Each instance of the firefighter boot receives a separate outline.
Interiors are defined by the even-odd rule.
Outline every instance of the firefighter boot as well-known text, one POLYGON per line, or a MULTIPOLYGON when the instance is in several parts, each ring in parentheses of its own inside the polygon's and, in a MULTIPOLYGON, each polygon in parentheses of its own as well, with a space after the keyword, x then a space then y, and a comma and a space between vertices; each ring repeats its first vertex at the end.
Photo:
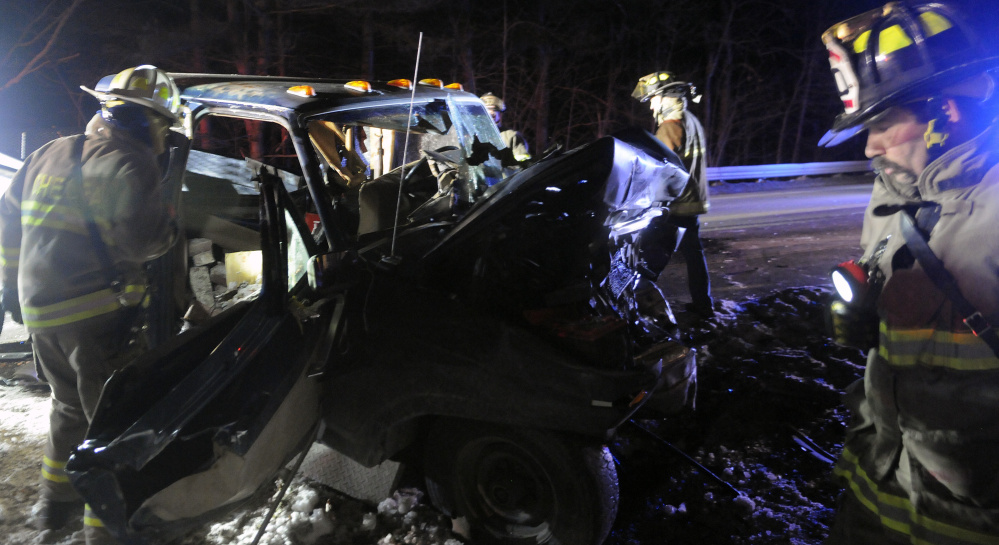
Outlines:
POLYGON ((58 530, 63 528, 72 520, 78 520, 83 513, 84 505, 83 501, 78 500, 74 501, 56 501, 43 498, 36 503, 32 510, 32 515, 34 519, 34 525, 38 531, 49 530, 58 530))
POLYGON ((91 509, 89 505, 87 505, 84 516, 84 530, 86 541, 86 545, 118 545, 118 541, 114 539, 110 533, 104 526, 102 522, 91 509))
POLYGON ((119 545, 119 541, 115 540, 107 529, 102 526, 95 526, 85 525, 84 529, 86 541, 86 545, 119 545))

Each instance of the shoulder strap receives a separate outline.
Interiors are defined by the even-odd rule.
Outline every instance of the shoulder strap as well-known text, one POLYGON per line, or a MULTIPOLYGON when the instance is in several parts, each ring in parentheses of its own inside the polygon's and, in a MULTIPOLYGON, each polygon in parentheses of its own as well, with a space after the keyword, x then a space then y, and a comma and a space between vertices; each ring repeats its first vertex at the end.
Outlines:
POLYGON ((952 302, 959 314, 963 317, 963 321, 975 335, 979 337, 991 348, 995 355, 999 358, 999 337, 986 318, 961 294, 956 282, 941 260, 930 249, 923 235, 916 226, 912 214, 905 210, 901 217, 902 233, 908 247, 931 280, 952 302))
MULTIPOLYGON (((88 199, 84 185, 84 179, 82 171, 83 159, 83 146, 86 139, 86 135, 80 135, 74 143, 74 173, 79 181, 80 204, 91 241, 99 260, 110 278, 109 283, 112 290, 120 298, 125 288, 122 276, 115 265, 101 236, 93 214, 90 209, 88 199)), ((123 299, 121 304, 125 304, 123 299)))

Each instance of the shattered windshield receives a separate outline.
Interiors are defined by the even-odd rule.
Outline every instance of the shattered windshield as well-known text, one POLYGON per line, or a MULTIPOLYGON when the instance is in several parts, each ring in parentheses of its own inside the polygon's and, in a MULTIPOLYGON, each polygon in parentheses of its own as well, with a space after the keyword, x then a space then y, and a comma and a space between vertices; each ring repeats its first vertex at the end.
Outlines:
POLYGON ((482 152, 482 147, 504 147, 499 133, 480 101, 474 97, 450 97, 414 104, 404 101, 366 105, 352 109, 327 113, 312 119, 308 124, 311 140, 327 164, 336 171, 348 187, 355 186, 391 171, 404 164, 419 160, 423 151, 443 152, 457 163, 466 182, 477 188, 485 188, 498 182, 502 176, 500 162, 494 155, 482 152))
MULTIPOLYGON (((485 109, 480 100, 473 100, 463 99, 454 101, 454 108, 457 113, 454 120, 458 132, 462 138, 462 147, 466 158, 479 155, 477 148, 485 144, 495 149, 501 149, 505 146, 496 125, 485 109)), ((475 181, 479 187, 487 187, 492 186, 502 178, 502 167, 499 159, 491 153, 485 162, 475 168, 471 169, 471 173, 479 178, 475 181)))
POLYGON ((354 109, 339 111, 322 117, 327 120, 335 120, 338 124, 349 125, 363 125, 385 129, 405 132, 408 126, 411 132, 435 132, 439 134, 447 133, 451 126, 451 120, 446 103, 442 99, 428 102, 412 104, 412 117, 409 116, 410 110, 410 102, 397 101, 389 103, 373 104, 369 106, 363 105, 354 109))

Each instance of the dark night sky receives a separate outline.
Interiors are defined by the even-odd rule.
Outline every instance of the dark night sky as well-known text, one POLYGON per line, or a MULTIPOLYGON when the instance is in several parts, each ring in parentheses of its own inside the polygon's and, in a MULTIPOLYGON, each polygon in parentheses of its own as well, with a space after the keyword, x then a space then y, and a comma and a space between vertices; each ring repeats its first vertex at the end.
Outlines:
MULTIPOLYGON (((29 131, 44 142, 55 128, 74 133, 97 108, 97 102, 77 89, 81 83, 91 87, 100 76, 139 62, 150 62, 171 70, 186 70, 184 63, 196 55, 197 44, 217 38, 223 31, 216 26, 206 29, 207 37, 198 38, 182 27, 188 16, 186 6, 197 4, 214 8, 224 4, 218 1, 114 0, 84 0, 65 28, 50 57, 63 61, 51 64, 8 89, 0 91, 0 152, 18 157, 21 131, 29 131)), ((407 65, 415 55, 400 43, 413 42, 418 32, 425 32, 425 46, 430 48, 446 43, 443 37, 460 28, 451 8, 457 4, 466 5, 471 18, 498 19, 503 1, 461 0, 383 0, 375 17, 386 24, 396 24, 403 38, 379 49, 376 68, 393 61, 393 71, 407 65)), ((776 47, 813 40, 818 45, 821 29, 850 16, 884 3, 878 0, 739 0, 747 8, 740 11, 738 25, 766 27, 770 22, 754 18, 754 13, 764 13, 750 4, 771 8, 782 6, 811 17, 807 11, 821 12, 821 20, 801 21, 800 25, 783 21, 772 32, 781 33, 783 42, 771 42, 760 47, 776 47)), ((322 3, 345 6, 351 16, 343 17, 327 10, 311 16, 312 29, 276 29, 288 35, 296 55, 335 69, 353 65, 340 58, 343 44, 359 43, 363 36, 351 23, 352 9, 369 4, 358 0, 341 0, 322 3), (317 41, 317 30, 326 27, 330 31, 317 41)), ((41 44, 11 52, 15 44, 27 38, 44 38, 52 29, 29 25, 47 5, 53 14, 63 11, 74 0, 0 0, 0 84, 7 82, 24 64, 26 50, 37 52, 41 44), (29 36, 20 36, 26 27, 35 31, 29 36)), ((983 41, 999 52, 999 0, 956 0, 952 3, 970 13, 983 41)), ((589 2, 572 2, 574 16, 551 19, 552 34, 598 33, 601 20, 586 20, 589 2)), ((650 32, 649 25, 635 31, 652 0, 620 0, 599 4, 603 9, 610 4, 622 13, 620 32, 650 32)), ((711 28, 710 14, 702 9, 681 23, 686 31, 711 28)), ((567 0, 508 0, 510 14, 529 4, 560 4, 567 0)), ((454 70, 444 64, 459 62, 441 50, 429 64, 439 71, 454 70)), ((697 54, 697 44, 686 38, 683 51, 692 66, 704 65, 708 61, 689 57, 697 54)), ((629 83, 644 73, 628 74, 616 85, 624 98, 631 92, 629 83)), ((314 1, 272 0, 275 5, 297 8, 319 3, 314 1)), ((697 2, 676 0, 671 4, 696 8, 697 2)), ((390 33, 383 26, 376 31, 376 37, 390 33)), ((824 102, 818 106, 828 109, 836 103, 824 102)), ((642 36, 627 36, 641 44, 642 36)), ((705 0, 722 4, 728 0, 705 0)), ((54 21, 54 14, 43 20, 54 21)), ((826 113, 830 120, 835 110, 826 113)))

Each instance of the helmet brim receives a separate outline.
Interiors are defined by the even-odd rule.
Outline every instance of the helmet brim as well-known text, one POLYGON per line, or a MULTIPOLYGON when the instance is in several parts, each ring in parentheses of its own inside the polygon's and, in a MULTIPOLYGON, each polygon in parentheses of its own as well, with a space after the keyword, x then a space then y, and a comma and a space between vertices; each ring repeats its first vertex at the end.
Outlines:
POLYGON ((135 104, 149 108, 175 123, 180 121, 179 116, 163 106, 147 99, 128 96, 113 92, 102 92, 96 91, 81 85, 80 88, 99 100, 102 104, 112 100, 119 100, 135 104))
POLYGON ((646 102, 656 95, 681 97, 688 93, 688 89, 693 89, 693 84, 683 81, 677 80, 674 75, 666 72, 656 72, 641 78, 631 94, 632 98, 636 99, 640 102, 646 102), (660 80, 657 76, 660 74, 668 74, 668 80, 660 80))
POLYGON ((674 82, 645 93, 639 99, 640 102, 646 102, 652 97, 657 95, 662 96, 679 98, 688 94, 693 87, 693 84, 685 82, 674 82))
POLYGON ((633 91, 631 97, 641 102, 646 102, 656 93, 647 91, 648 87, 642 83, 639 83, 633 91))
POLYGON ((851 139, 866 128, 864 125, 857 125, 855 126, 846 128, 839 131, 832 129, 826 132, 821 138, 818 143, 818 147, 832 147, 837 146, 851 139))
POLYGON ((841 132, 853 127, 861 127, 871 119, 890 107, 933 94, 941 88, 940 82, 949 80, 955 83, 999 67, 999 56, 981 59, 945 70, 928 76, 904 88, 889 94, 856 112, 837 116, 832 127, 832 131, 841 132))

